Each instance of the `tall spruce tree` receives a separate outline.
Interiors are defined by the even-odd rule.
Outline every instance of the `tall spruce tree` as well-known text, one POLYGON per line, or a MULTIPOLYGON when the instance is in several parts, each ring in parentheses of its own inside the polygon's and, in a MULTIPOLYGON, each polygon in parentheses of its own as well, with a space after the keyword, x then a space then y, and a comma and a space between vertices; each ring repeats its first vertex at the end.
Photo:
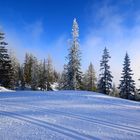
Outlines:
POLYGON ((12 75, 13 77, 13 71, 10 57, 9 56, 7 48, 6 48, 8 44, 4 41, 4 33, 0 32, 0 85, 8 88, 13 88, 12 75))
POLYGON ((70 90, 74 90, 82 88, 81 87, 81 81, 82 77, 81 66, 81 53, 79 49, 79 29, 78 24, 75 18, 73 22, 72 33, 72 37, 71 46, 69 50, 69 53, 67 57, 68 62, 66 66, 65 65, 66 73, 66 89, 70 90))
POLYGON ((124 60, 122 75, 121 79, 123 80, 120 80, 120 84, 118 88, 120 89, 120 97, 127 99, 134 99, 135 87, 135 83, 133 79, 132 78, 132 71, 130 67, 130 59, 127 53, 126 54, 124 60))
POLYGON ((88 69, 84 75, 83 81, 84 87, 85 90, 94 91, 96 91, 96 79, 97 81, 94 68, 92 63, 91 62, 88 68, 88 69))
POLYGON ((112 89, 112 80, 113 76, 111 75, 110 66, 108 65, 109 59, 110 58, 111 58, 108 51, 106 47, 105 48, 103 52, 102 59, 100 63, 100 72, 101 70, 100 78, 98 84, 98 88, 99 92, 106 94, 110 94, 110 93, 112 89))

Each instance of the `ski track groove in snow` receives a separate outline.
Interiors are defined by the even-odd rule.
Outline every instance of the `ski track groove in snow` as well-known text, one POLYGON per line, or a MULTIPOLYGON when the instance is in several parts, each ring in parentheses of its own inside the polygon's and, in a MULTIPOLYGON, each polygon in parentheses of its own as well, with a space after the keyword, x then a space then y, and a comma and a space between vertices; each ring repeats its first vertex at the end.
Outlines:
MULTIPOLYGON (((140 130, 139 128, 131 127, 133 126, 128 126, 120 124, 119 125, 114 123, 103 120, 101 120, 93 118, 85 117, 87 116, 77 114, 71 113, 60 111, 49 109, 43 107, 39 107, 34 105, 29 105, 31 104, 25 105, 25 103, 23 108, 23 104, 19 104, 17 105, 22 105, 21 108, 28 109, 28 107, 33 107, 31 108, 35 111, 47 111, 47 113, 58 114, 56 115, 61 115, 72 118, 77 119, 79 120, 88 122, 93 123, 99 125, 100 125, 114 129, 118 129, 122 131, 126 131, 132 133, 132 132, 136 134, 140 135, 140 130)), ((14 105, 13 103, 7 103, 10 105, 14 105)), ((15 108, 19 108, 21 106, 16 107, 16 106, 13 107, 15 108)))
POLYGON ((79 132, 65 127, 51 123, 44 121, 42 121, 42 120, 31 117, 24 115, 22 115, 10 112, 4 111, 2 111, 0 110, 1 115, 3 115, 16 119, 24 121, 41 127, 47 128, 55 132, 57 132, 65 135, 75 139, 83 140, 87 139, 85 140, 90 140, 94 139, 98 140, 98 138, 96 138, 96 137, 85 134, 83 134, 79 132))
POLYGON ((96 93, 92 92, 70 91, 48 92, 28 92, 24 92, 6 93, 0 93, 0 118, 2 118, 2 122, 0 119, 0 139, 5 138, 2 140, 14 140, 18 134, 19 139, 32 138, 33 134, 41 134, 34 137, 37 140, 43 140, 46 136, 53 140, 58 138, 58 140, 66 139, 73 140, 71 139, 81 140, 102 139, 106 140, 111 139, 125 140, 123 139, 132 140, 140 140, 140 121, 139 117, 140 113, 140 103, 117 98, 111 97, 96 93), (13 132, 12 139, 10 138, 11 132, 8 130, 13 130, 17 130, 13 132), (25 130, 31 127, 31 132, 30 130, 27 134, 25 130), (8 122, 5 124, 6 120, 8 122), (19 136, 21 132, 21 137, 19 136), (16 124, 13 123, 16 122, 16 124))

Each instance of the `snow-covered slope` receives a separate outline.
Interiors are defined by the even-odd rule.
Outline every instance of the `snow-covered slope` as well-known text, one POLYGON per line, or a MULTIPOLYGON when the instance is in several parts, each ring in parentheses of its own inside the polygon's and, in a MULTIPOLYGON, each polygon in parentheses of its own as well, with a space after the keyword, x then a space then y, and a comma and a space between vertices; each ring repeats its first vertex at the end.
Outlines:
POLYGON ((136 140, 134 139, 140 140, 140 103, 111 97, 103 95, 98 93, 88 92, 61 91, 53 92, 33 92, 29 91, 27 92, 23 92, 1 93, 0 96, 0 140, 64 140, 71 140, 75 139, 79 140, 98 139, 108 140, 109 139, 136 140))

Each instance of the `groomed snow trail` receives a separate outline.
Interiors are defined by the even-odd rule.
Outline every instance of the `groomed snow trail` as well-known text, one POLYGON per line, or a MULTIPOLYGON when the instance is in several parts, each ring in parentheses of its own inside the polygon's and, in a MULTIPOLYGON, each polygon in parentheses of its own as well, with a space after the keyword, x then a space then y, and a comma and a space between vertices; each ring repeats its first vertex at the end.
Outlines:
POLYGON ((34 91, 24 92, 20 91, 18 92, 1 92, 0 95, 0 140, 64 140, 71 140, 75 139, 80 140, 96 140, 101 139, 105 140, 112 139, 122 140, 126 139, 131 140, 140 140, 140 103, 107 96, 98 93, 81 91, 67 91, 45 92, 32 92, 34 91))

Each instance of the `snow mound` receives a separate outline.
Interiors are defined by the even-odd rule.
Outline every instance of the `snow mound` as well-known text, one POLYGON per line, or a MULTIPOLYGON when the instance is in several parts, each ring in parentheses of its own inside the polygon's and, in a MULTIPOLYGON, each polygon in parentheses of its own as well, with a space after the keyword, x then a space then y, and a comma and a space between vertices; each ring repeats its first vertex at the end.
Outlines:
POLYGON ((58 83, 55 83, 51 84, 51 87, 53 91, 58 91, 58 83))
POLYGON ((13 90, 10 90, 4 87, 0 86, 0 92, 13 92, 13 90))

